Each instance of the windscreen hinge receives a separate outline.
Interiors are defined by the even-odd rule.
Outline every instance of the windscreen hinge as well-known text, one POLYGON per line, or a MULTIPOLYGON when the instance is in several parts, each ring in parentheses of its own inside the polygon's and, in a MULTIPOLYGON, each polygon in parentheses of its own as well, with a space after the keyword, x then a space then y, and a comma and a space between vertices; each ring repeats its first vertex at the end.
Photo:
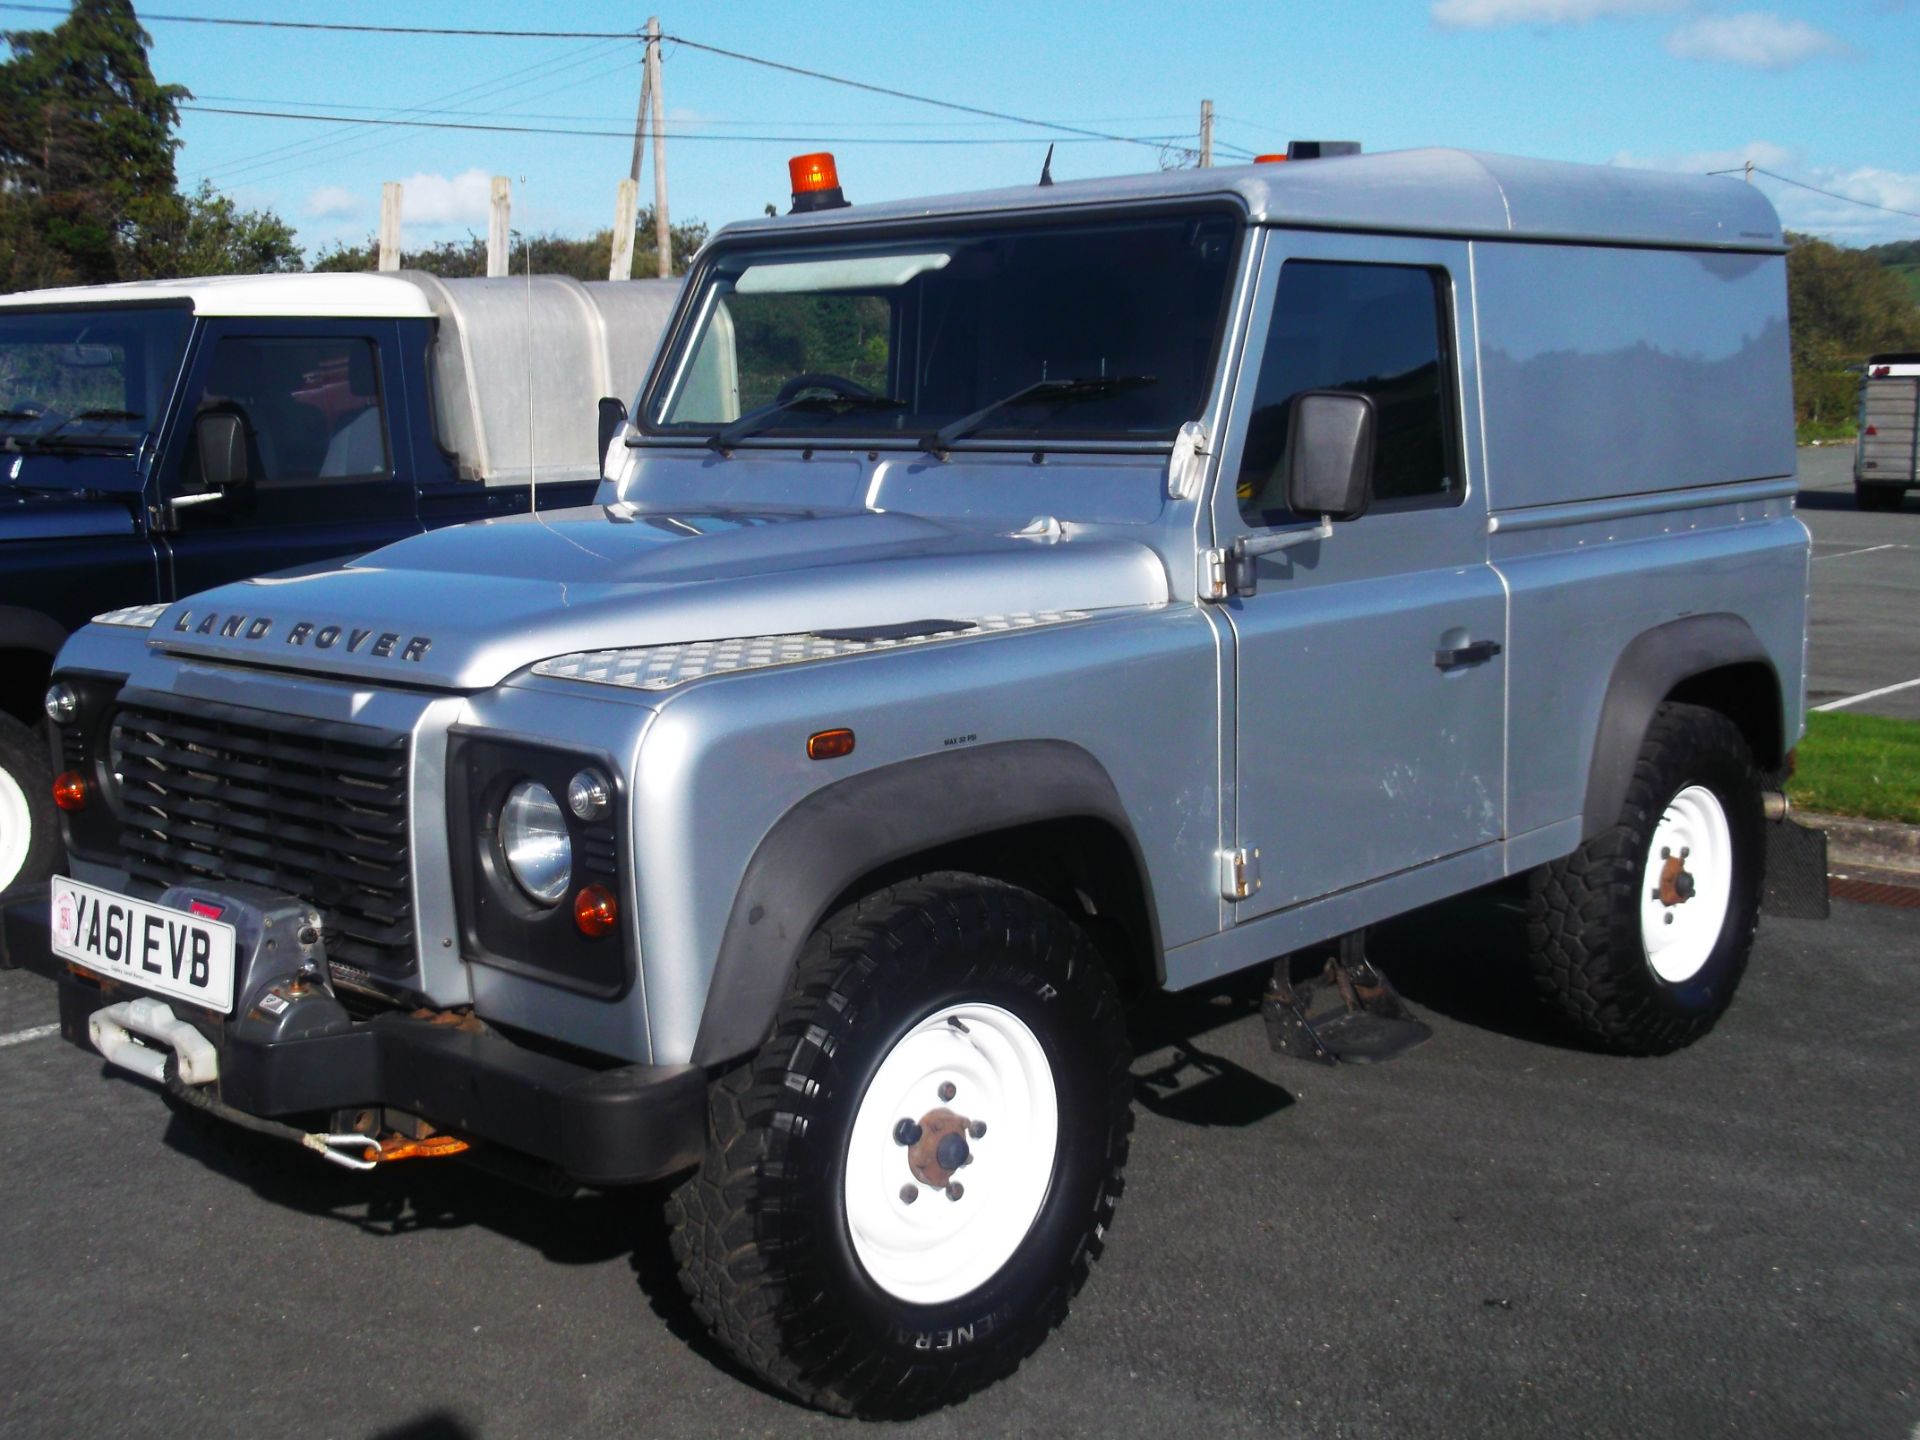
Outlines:
POLYGON ((1201 599, 1214 602, 1222 602, 1231 598, 1233 592, 1231 583, 1230 556, 1226 550, 1219 548, 1203 549, 1199 556, 1198 594, 1201 599))

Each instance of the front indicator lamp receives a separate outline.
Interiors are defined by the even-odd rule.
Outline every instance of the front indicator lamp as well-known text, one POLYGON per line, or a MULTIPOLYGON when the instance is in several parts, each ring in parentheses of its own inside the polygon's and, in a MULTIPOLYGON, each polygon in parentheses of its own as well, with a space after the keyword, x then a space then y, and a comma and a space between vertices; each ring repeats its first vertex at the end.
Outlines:
POLYGON ((578 929, 589 938, 599 938, 613 931, 618 919, 618 906, 616 898, 608 887, 598 884, 591 884, 582 888, 574 898, 574 916, 578 929))
POLYGON ((604 818, 611 808, 611 788, 609 782, 596 770, 589 768, 582 770, 573 776, 568 787, 568 808, 580 821, 591 822, 604 818))
POLYGON ((68 771, 56 776, 52 786, 52 797, 57 808, 68 813, 76 812, 85 808, 89 793, 89 787, 85 777, 76 772, 68 771))
POLYGON ((572 846, 566 820, 551 792, 537 781, 521 780, 509 792, 499 821, 499 842, 509 871, 522 890, 537 903, 549 907, 558 903, 566 892, 572 875, 572 846))

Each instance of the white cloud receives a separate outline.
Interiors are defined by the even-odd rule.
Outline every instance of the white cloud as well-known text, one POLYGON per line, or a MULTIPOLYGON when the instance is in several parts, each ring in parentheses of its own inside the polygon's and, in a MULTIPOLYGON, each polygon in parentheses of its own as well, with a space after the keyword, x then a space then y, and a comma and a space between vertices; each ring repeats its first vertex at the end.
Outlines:
POLYGON ((490 207, 490 173, 482 168, 474 167, 455 175, 419 172, 403 179, 402 220, 408 226, 429 227, 486 223, 490 207))
POLYGON ((341 186, 325 186, 310 192, 303 204, 303 214, 312 219, 348 219, 359 215, 366 207, 365 198, 341 186))
POLYGON ((1480 29, 1519 25, 1579 24, 1602 18, 1630 17, 1679 9, 1686 0, 1435 0, 1429 10, 1434 23, 1447 28, 1480 29))
POLYGON ((1734 149, 1667 153, 1621 151, 1614 154, 1608 163, 1625 167, 1665 170, 1701 174, 1740 168, 1749 162, 1760 168, 1781 169, 1793 162, 1793 152, 1772 142, 1756 139, 1734 149))
POLYGON ((1775 206, 1785 228, 1849 244, 1868 245, 1912 237, 1916 221, 1910 215, 1920 212, 1920 173, 1904 173, 1869 166, 1840 170, 1803 163, 1791 149, 1758 138, 1736 149, 1667 154, 1620 152, 1612 156, 1612 164, 1701 174, 1739 168, 1750 159, 1758 170, 1770 170, 1834 195, 1824 195, 1759 174, 1754 180, 1775 206), (1911 212, 1907 217, 1870 208, 1871 204, 1911 212))
POLYGON ((1700 17, 1683 24, 1665 38, 1668 52, 1683 59, 1718 61, 1761 69, 1786 69, 1823 54, 1845 53, 1847 47, 1836 38, 1800 19, 1788 19, 1769 12, 1744 12, 1738 14, 1700 17))

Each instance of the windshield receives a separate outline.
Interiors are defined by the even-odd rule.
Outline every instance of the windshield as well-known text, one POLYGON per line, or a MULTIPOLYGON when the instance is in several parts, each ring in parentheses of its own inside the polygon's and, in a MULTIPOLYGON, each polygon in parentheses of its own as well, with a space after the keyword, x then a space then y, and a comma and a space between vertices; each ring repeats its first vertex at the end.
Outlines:
POLYGON ((186 307, 117 307, 30 312, 0 308, 0 446, 11 449, 70 447, 132 449, 155 423, 169 397, 192 316, 186 307))
POLYGON ((1167 440, 1205 407, 1225 315, 1240 227, 1234 215, 1217 210, 1065 222, 1057 215, 995 227, 859 246, 844 240, 747 244, 720 248, 705 265, 690 322, 642 403, 649 432, 705 437, 722 447, 748 435, 909 439, 939 449, 956 440, 1167 440))

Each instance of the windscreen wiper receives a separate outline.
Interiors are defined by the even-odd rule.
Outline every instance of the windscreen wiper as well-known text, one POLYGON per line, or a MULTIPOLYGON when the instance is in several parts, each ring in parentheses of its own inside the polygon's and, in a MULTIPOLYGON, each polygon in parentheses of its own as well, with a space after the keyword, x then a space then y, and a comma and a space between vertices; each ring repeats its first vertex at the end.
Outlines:
MULTIPOLYGON (((101 408, 84 410, 64 418, 46 430, 18 437, 22 440, 36 444, 43 444, 70 425, 87 421, 140 420, 145 418, 144 413, 112 408, 101 408)), ((92 437, 100 440, 109 437, 92 437)))
POLYGON ((905 408, 906 402, 888 396, 837 394, 830 396, 802 396, 786 401, 778 401, 742 416, 717 430, 707 443, 710 449, 723 452, 729 450, 740 440, 765 430, 785 414, 825 411, 836 415, 858 411, 896 410, 905 408))
POLYGON ((937 455, 945 454, 956 440, 974 432, 1000 410, 1018 405, 1036 403, 1068 404, 1107 396, 1157 384, 1157 377, 1146 375, 1111 376, 1071 378, 1038 381, 952 422, 924 439, 922 447, 937 455))

